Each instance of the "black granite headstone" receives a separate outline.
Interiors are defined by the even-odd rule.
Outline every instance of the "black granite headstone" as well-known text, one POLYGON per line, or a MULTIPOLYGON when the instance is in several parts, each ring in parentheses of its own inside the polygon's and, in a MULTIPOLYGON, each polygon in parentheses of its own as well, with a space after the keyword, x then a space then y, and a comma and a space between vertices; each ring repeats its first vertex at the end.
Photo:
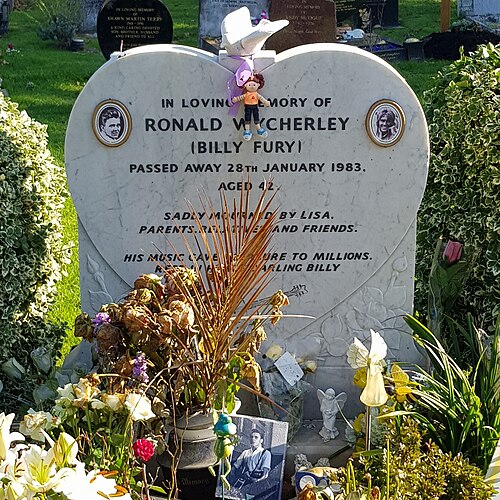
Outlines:
POLYGON ((97 32, 99 45, 104 56, 108 59, 113 52, 145 45, 171 43, 173 34, 173 24, 171 16, 165 5, 158 0, 108 0, 102 7, 97 20, 97 32))
POLYGON ((384 28, 398 26, 399 22, 398 15, 399 15, 398 0, 364 0, 363 5, 367 8, 371 10, 371 17, 373 25, 382 25, 384 28))

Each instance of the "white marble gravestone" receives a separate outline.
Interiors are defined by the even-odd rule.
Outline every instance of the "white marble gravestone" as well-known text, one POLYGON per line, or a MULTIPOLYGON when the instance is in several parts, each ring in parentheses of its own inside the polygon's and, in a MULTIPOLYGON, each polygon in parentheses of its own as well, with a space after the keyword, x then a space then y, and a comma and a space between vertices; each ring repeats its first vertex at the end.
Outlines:
POLYGON ((493 15, 500 15, 500 2, 497 0, 458 0, 457 8, 459 16, 470 16, 493 15))
MULTIPOLYGON (((412 311, 416 213, 426 184, 429 147, 425 118, 415 94, 392 66, 367 52, 337 44, 317 44, 298 47, 279 54, 264 51, 255 57, 256 70, 262 72, 267 82, 260 93, 271 101, 271 108, 262 108, 261 117, 270 134, 265 141, 255 135, 249 143, 242 139, 242 109, 234 119, 227 113, 226 86, 239 61, 188 47, 160 45, 133 49, 103 65, 91 78, 76 101, 68 125, 65 152, 69 185, 79 218, 81 292, 82 309, 94 314, 102 303, 121 299, 139 273, 154 272, 157 261, 172 253, 165 239, 181 248, 180 229, 188 238, 191 225, 186 199, 196 206, 201 189, 216 201, 222 191, 230 198, 246 187, 257 197, 266 179, 272 177, 281 219, 269 260, 276 274, 269 291, 281 288, 291 297, 287 313, 311 315, 316 319, 283 319, 269 336, 299 356, 312 349, 319 358, 319 368, 312 383, 318 388, 334 387, 349 394, 346 412, 360 394, 352 385, 352 370, 346 363, 345 353, 354 336, 369 338, 369 328, 379 329, 387 341, 392 359, 415 361, 420 358, 410 339, 403 333, 402 313, 412 311), (99 117, 114 108, 119 132, 107 136, 99 125, 99 117), (376 123, 388 115, 393 128, 383 136, 376 123), (244 181, 250 175, 249 187, 244 181)), ((317 403, 309 406, 318 414, 317 403)))

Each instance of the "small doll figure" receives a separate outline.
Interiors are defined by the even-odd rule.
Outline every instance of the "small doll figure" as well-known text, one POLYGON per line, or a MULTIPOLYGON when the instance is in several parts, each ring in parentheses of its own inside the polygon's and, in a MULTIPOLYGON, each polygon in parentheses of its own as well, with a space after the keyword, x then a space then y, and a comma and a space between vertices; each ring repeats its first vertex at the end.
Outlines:
POLYGON ((244 84, 243 86, 245 90, 243 94, 232 99, 233 104, 244 100, 245 122, 245 130, 243 134, 243 139, 247 141, 251 140, 252 134, 250 127, 252 116, 255 125, 257 129, 256 133, 261 137, 265 139, 268 135, 268 131, 260 125, 259 109, 258 102, 262 102, 266 107, 270 107, 270 102, 258 93, 257 90, 263 87, 265 82, 263 76, 259 73, 254 73, 244 84))

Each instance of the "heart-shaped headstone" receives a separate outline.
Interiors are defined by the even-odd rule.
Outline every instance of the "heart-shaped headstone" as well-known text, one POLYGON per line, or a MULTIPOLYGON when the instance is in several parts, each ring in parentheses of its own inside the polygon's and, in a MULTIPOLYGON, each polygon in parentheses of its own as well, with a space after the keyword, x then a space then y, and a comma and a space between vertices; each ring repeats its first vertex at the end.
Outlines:
POLYGON ((181 235, 175 233, 176 224, 188 234, 191 223, 186 199, 196 206, 202 189, 216 202, 223 191, 229 197, 244 188, 247 174, 250 178, 252 196, 258 197, 264 182, 272 176, 281 218, 268 264, 276 266, 272 290, 280 288, 292 295, 288 312, 311 315, 317 318, 282 321, 282 334, 291 338, 299 330, 320 334, 323 351, 334 352, 337 344, 342 352, 356 328, 364 330, 372 317, 382 324, 387 318, 379 316, 411 308, 415 217, 425 187, 429 147, 425 119, 415 94, 391 66, 365 51, 336 44, 317 44, 298 47, 277 55, 265 52, 253 62, 266 80, 259 92, 270 101, 270 108, 260 107, 260 117, 270 136, 262 140, 252 123, 252 140, 243 140, 243 110, 230 117, 226 89, 239 61, 180 46, 156 46, 134 49, 102 66, 88 82, 74 106, 67 131, 66 154, 68 180, 80 222, 80 253, 83 308, 88 310, 111 298, 117 300, 140 273, 153 272, 162 253, 172 253, 165 239, 182 249, 181 235), (117 110, 118 132, 108 137, 102 123, 108 108, 117 110))

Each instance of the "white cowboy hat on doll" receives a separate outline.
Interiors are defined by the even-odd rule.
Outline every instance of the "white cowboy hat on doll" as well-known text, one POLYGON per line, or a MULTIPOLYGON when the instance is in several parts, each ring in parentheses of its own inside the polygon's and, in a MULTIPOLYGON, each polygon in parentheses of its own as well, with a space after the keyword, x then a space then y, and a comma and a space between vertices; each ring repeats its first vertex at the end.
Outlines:
POLYGON ((261 49, 266 41, 269 37, 289 24, 289 20, 270 21, 266 19, 262 19, 256 26, 252 25, 249 8, 243 7, 228 14, 223 20, 221 24, 221 33, 222 35, 221 48, 225 49, 229 55, 240 56, 249 56, 254 54, 261 49))

